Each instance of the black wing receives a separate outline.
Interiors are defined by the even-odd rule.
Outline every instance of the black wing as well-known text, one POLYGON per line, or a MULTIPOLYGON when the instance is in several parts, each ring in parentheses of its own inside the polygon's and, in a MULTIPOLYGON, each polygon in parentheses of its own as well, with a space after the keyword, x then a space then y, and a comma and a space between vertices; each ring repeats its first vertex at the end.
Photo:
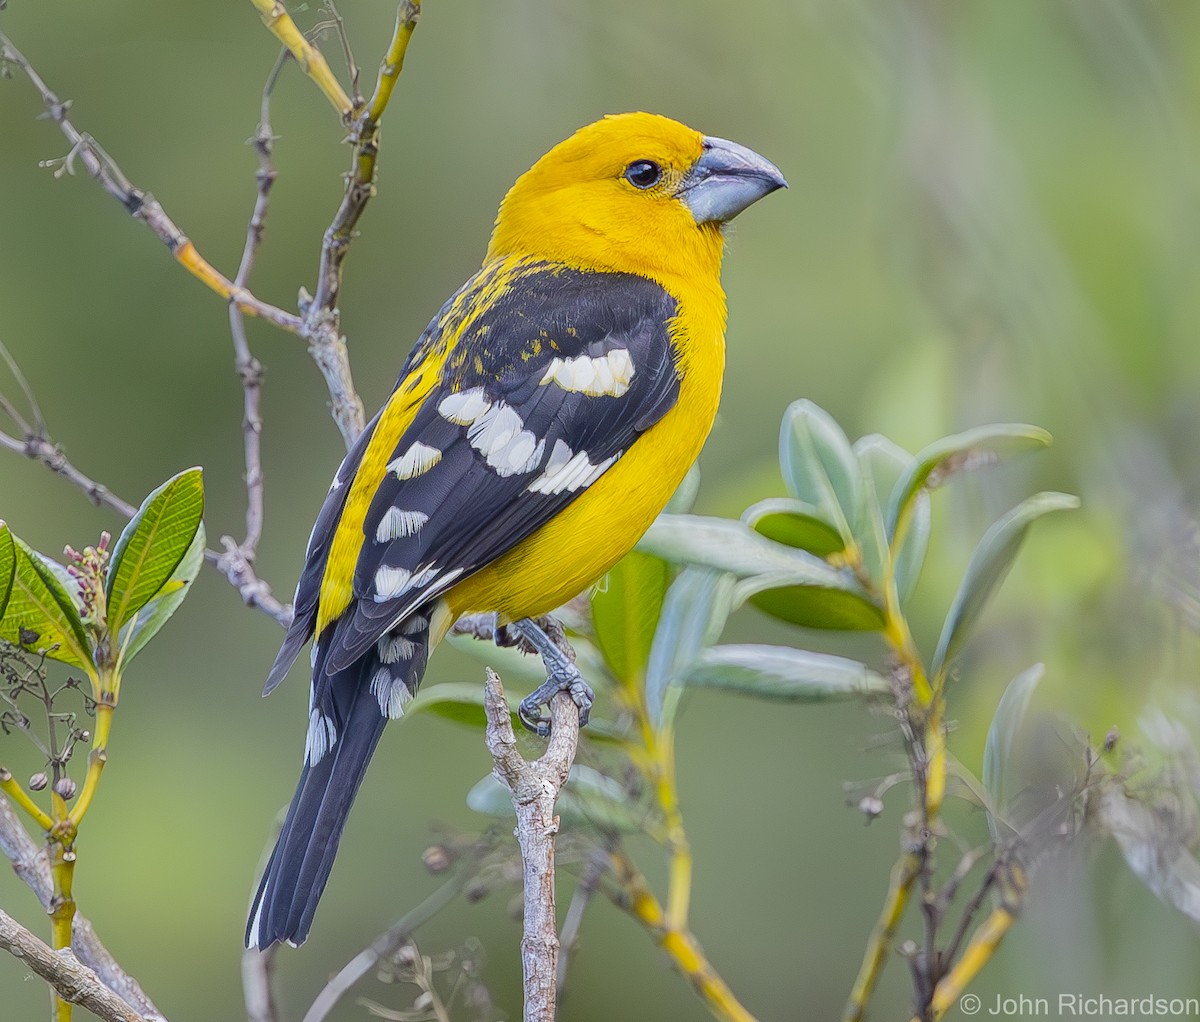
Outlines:
POLYGON ((679 386, 670 331, 677 305, 658 284, 636 275, 580 271, 552 264, 521 265, 501 287, 486 271, 476 279, 494 295, 488 301, 452 300, 429 330, 415 358, 420 360, 458 336, 443 362, 440 379, 397 444, 368 511, 353 586, 355 602, 337 621, 325 664, 328 674, 350 665, 399 620, 518 544, 579 496, 677 402, 679 386))

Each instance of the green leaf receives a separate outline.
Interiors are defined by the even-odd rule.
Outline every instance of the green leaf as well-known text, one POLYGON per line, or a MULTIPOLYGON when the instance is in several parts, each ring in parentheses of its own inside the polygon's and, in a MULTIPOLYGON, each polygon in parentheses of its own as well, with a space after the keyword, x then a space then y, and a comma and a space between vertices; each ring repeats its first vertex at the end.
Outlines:
POLYGON ((741 515, 741 521, 770 540, 803 550, 822 558, 844 550, 846 543, 836 526, 826 520, 815 506, 790 498, 770 498, 752 505, 741 515))
POLYGON ((787 701, 822 701, 890 690, 888 680, 856 660, 781 646, 744 644, 716 645, 703 651, 681 674, 682 685, 726 689, 759 697, 787 701))
POLYGON ((834 524, 847 542, 851 539, 849 524, 853 520, 858 503, 858 466, 848 439, 836 421, 826 412, 808 400, 801 400, 792 404, 785 413, 781 428, 779 456, 784 479, 793 496, 816 507, 834 524))
MULTIPOLYGON (((647 810, 630 801, 629 793, 619 782, 584 764, 574 764, 554 810, 565 825, 587 825, 611 832, 638 833, 647 830, 647 810)), ((467 804, 473 810, 482 814, 502 818, 515 816, 511 794, 504 784, 489 774, 476 783, 467 794, 467 804)))
POLYGON ((1015 423, 1004 423, 980 426, 939 440, 920 451, 893 489, 889 507, 888 536, 894 537, 897 524, 916 494, 923 489, 936 487, 951 475, 994 464, 1002 457, 1028 450, 1048 446, 1053 439, 1047 431, 1037 426, 1015 423))
POLYGON ((659 516, 639 543, 637 549, 672 562, 702 565, 744 577, 769 573, 789 573, 798 578, 803 577, 812 585, 823 585, 835 588, 852 588, 854 583, 849 575, 807 552, 767 539, 742 522, 707 516, 663 514, 659 516))
POLYGON ((204 526, 201 522, 184 556, 155 596, 145 603, 121 629, 118 638, 120 664, 128 664, 173 615, 191 590, 191 586, 203 565, 206 539, 204 526))
POLYGON ((627 683, 640 682, 643 676, 671 576, 670 567, 661 559, 636 550, 629 553, 608 572, 606 584, 593 594, 591 600, 592 618, 597 642, 609 667, 618 680, 627 683))
POLYGON ((107 580, 108 625, 117 632, 149 601, 156 595, 178 566, 192 544, 203 514, 204 500, 202 473, 199 468, 192 468, 174 476, 148 496, 137 513, 123 531, 114 549, 107 580))
POLYGON ((737 595, 739 599, 748 598, 755 607, 776 618, 798 626, 823 630, 848 631, 877 631, 883 628, 884 616, 880 607, 864 594, 833 588, 789 584, 785 576, 760 576, 739 584, 737 595))
MULTIPOLYGON (((463 682, 446 682, 422 688, 405 710, 405 719, 420 713, 431 713, 438 717, 482 731, 486 726, 486 716, 484 708, 484 692, 482 684, 463 682)), ((506 690, 505 694, 514 728, 522 729, 517 712, 521 697, 506 690)))
POLYGON ((882 613, 848 570, 835 568, 809 553, 766 539, 742 522, 710 517, 686 515, 660 515, 638 547, 673 561, 690 562, 730 573, 746 580, 738 585, 734 599, 735 605, 749 598, 764 611, 792 623, 811 627, 847 630, 876 630, 882 626, 882 613))
POLYGON ((647 710, 652 726, 659 730, 672 722, 677 696, 669 693, 680 671, 688 665, 704 647, 717 640, 734 605, 734 579, 730 574, 706 567, 689 566, 678 575, 668 590, 650 652, 645 681, 647 710))
POLYGON ((1048 513, 1077 508, 1080 503, 1078 497, 1054 492, 1043 492, 1029 498, 1005 514, 988 529, 973 553, 965 574, 947 616, 931 666, 934 677, 942 677, 960 651, 962 644, 984 608, 1009 571, 1029 526, 1038 518, 1048 513))
POLYGON ((990 804, 989 825, 994 840, 1001 839, 998 824, 1003 821, 1011 796, 1009 781, 1014 763, 1014 751, 1018 735, 1034 691, 1044 674, 1044 664, 1035 664, 1014 678, 1007 687, 999 703, 987 733, 983 764, 982 781, 990 804))
POLYGON ((911 512, 909 524, 895 557, 894 570, 898 597, 902 603, 908 599, 918 582, 928 549, 932 519, 931 502, 928 492, 922 491, 917 496, 911 512))
MULTIPOLYGON (((47 649, 47 656, 64 663, 85 669, 91 677, 95 675, 91 647, 75 600, 42 557, 9 532, 13 545, 15 563, 10 593, 3 618, 0 622, 0 637, 13 644, 36 650, 47 649), (22 642, 22 631, 37 634, 37 640, 22 642)), ((60 565, 55 565, 61 572, 66 572, 60 565)))
POLYGON ((0 620, 3 619, 14 579, 16 560, 16 554, 12 535, 6 523, 0 520, 0 620))

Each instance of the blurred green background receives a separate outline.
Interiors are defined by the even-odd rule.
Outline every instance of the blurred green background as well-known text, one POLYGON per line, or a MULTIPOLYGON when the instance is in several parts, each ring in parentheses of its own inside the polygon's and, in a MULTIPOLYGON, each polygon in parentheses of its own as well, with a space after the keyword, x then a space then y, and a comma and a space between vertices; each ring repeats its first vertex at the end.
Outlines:
MULTIPOLYGON (((1037 704, 1100 737, 1115 723, 1132 742, 1147 705, 1195 728, 1200 566, 1193 512, 1200 480, 1200 286, 1200 4, 1109 0, 747 0, 429 1, 385 125, 379 189, 349 258, 342 308, 358 384, 369 410, 381 403, 409 346, 440 303, 479 263, 497 204, 511 181, 553 143, 607 111, 652 109, 755 148, 781 166, 792 186, 740 218, 728 244, 729 366, 721 415, 702 459, 701 511, 729 514, 782 489, 774 454, 780 413, 799 395, 830 409, 852 437, 879 430, 912 449, 955 429, 991 420, 1034 421, 1055 433, 1053 449, 935 495, 935 553, 913 606, 918 637, 928 651, 972 544, 989 520, 1037 487, 1081 493, 1086 511, 1040 522, 951 695, 952 750, 977 771, 988 721, 1008 679, 1038 659, 1048 666, 1037 704)), ((301 760, 306 694, 301 672, 265 703, 257 694, 281 633, 211 572, 127 676, 101 795, 81 841, 76 895, 110 947, 174 1021, 240 1017, 238 955, 251 878, 274 814, 290 795, 301 760)), ((242 530, 241 390, 233 373, 226 310, 91 181, 38 167, 67 150, 27 81, 0 81, 0 334, 35 387, 52 434, 78 466, 133 502, 183 466, 205 466, 210 538, 242 530)), ((873 741, 889 724, 854 705, 788 708, 704 692, 690 698, 679 731, 682 795, 696 862, 693 926, 722 976, 762 1020, 837 1017, 887 885, 906 793, 898 789, 874 826, 844 804, 842 785, 896 770, 899 746, 873 741)), ((233 274, 253 200, 254 153, 246 145, 277 46, 248 4, 9 0, 2 27, 136 184, 154 193, 211 262, 233 274)), ((419 863, 434 821, 477 826, 462 796, 490 765, 478 735, 428 716, 390 729, 360 796, 310 942, 279 957, 286 1016, 297 1019, 327 976, 436 884, 419 863)), ((1110 845, 1098 841, 1042 865, 1027 914, 974 989, 990 1004, 997 995, 1200 995, 1200 947, 1194 926, 1143 889, 1110 845)), ((343 449, 301 341, 250 321, 251 343, 268 370, 264 395, 267 526, 258 567, 282 598, 292 591, 311 520, 343 449)), ((320 237, 337 204, 348 155, 331 109, 294 66, 286 68, 272 106, 279 176, 253 290, 285 308, 313 278, 320 237)), ((590 909, 562 1010, 563 1021, 705 1018, 707 1013, 643 932, 607 902, 590 909)), ((36 464, 0 456, 0 514, 33 546, 53 554, 120 525, 36 464)), ((518 930, 501 893, 471 907, 458 902, 418 936, 427 951, 479 937, 495 1001, 518 1018, 518 930)), ((341 4, 368 85, 395 15, 389 2, 341 4)), ((14 959, 0 958, 0 1019, 45 1017, 45 991, 14 959)), ((907 969, 891 962, 873 1017, 907 1019, 907 969)), ((743 610, 729 630, 742 641, 813 641, 743 610)), ((446 648, 435 659, 426 683, 480 678, 478 662, 446 648)), ((3 870, 0 905, 45 931, 32 895, 3 870)), ((0 755, 20 776, 36 767, 21 741, 0 735, 0 755)), ((365 1018, 351 997, 335 1018, 365 1018)), ((306 28, 320 12, 296 9, 306 28)))

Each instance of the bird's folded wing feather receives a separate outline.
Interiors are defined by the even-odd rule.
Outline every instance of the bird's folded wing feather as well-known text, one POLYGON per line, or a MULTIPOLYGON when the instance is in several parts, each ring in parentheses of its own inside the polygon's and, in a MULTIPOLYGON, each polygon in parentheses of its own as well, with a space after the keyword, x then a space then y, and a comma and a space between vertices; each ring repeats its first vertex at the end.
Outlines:
MULTIPOLYGON (((406 376, 427 359, 442 358, 438 380, 395 445, 363 521, 361 547, 354 570, 352 605, 337 620, 325 660, 328 673, 352 664, 397 621, 516 546, 582 494, 677 402, 679 385, 670 333, 676 303, 657 283, 635 275, 583 271, 542 263, 522 265, 508 284, 498 288, 486 269, 441 311, 415 349, 391 399, 400 394, 406 376), (470 300, 488 288, 487 301, 470 300)), ((321 581, 334 531, 339 528, 345 489, 362 456, 362 441, 346 460, 318 518, 296 600, 297 618, 276 664, 288 653, 288 664, 311 632, 321 581)))

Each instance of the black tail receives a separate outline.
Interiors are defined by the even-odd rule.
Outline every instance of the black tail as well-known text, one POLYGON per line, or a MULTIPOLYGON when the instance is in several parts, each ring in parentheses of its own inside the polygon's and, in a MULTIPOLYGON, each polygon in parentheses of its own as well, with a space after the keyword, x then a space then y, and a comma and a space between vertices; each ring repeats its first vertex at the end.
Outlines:
POLYGON ((397 626, 357 662, 331 675, 325 675, 326 642, 319 643, 314 664, 313 685, 304 766, 287 815, 259 885, 247 924, 246 945, 265 948, 280 940, 299 946, 306 938, 319 900, 326 884, 350 808, 385 725, 389 718, 400 716, 420 683, 428 655, 429 616, 418 613, 397 626))

